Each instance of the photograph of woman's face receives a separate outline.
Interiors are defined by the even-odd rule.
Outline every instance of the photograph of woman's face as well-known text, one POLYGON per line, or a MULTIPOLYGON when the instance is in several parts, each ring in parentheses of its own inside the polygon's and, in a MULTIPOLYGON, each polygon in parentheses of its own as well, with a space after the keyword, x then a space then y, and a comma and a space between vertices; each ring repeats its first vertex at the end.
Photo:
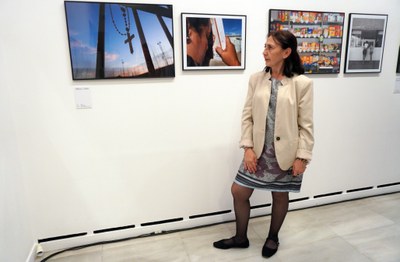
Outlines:
POLYGON ((209 70, 232 69, 244 69, 245 65, 244 51, 245 49, 245 30, 246 16, 230 16, 199 14, 182 14, 182 48, 183 70, 209 70))
POLYGON ((188 22, 188 28, 187 51, 187 55, 190 56, 197 65, 203 65, 207 63, 212 57, 212 53, 213 37, 211 31, 211 24, 210 19, 206 19, 207 23, 203 22, 200 26, 193 25, 188 22))

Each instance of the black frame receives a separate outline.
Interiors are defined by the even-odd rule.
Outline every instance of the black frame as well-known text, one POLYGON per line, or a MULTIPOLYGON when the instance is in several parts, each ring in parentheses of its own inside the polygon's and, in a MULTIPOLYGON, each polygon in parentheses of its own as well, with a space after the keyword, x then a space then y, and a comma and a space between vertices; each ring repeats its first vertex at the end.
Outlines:
POLYGON ((246 36, 247 16, 245 15, 210 14, 200 13, 181 13, 182 33, 182 70, 185 71, 208 70, 244 70, 246 63, 245 59, 246 47, 246 36), (220 19, 219 21, 224 24, 221 37, 226 33, 225 26, 230 24, 229 21, 234 19, 237 26, 240 19, 240 34, 233 34, 228 37, 235 46, 236 53, 240 63, 240 66, 230 65, 225 64, 214 51, 209 51, 215 49, 211 47, 215 42, 215 39, 221 38, 215 35, 216 30, 212 27, 214 22, 211 22, 212 28, 213 39, 209 38, 209 45, 207 53, 205 56, 210 56, 203 59, 203 64, 191 64, 189 56, 187 54, 187 46, 189 40, 187 18, 210 18, 210 20, 216 19, 214 20, 220 19))
POLYGON ((298 51, 304 66, 306 74, 337 74, 340 72, 342 45, 343 31, 345 16, 344 12, 331 12, 296 10, 274 9, 270 9, 269 12, 268 26, 269 32, 279 30, 289 30, 296 36, 298 43, 298 51))
POLYGON ((371 14, 349 13, 349 22, 346 48, 345 73, 380 73, 382 69, 383 56, 388 16, 387 14, 371 14))
POLYGON ((397 66, 396 73, 400 73, 400 45, 399 47, 398 57, 397 66))
POLYGON ((64 1, 72 74, 72 80, 114 79, 129 78, 150 78, 175 77, 175 66, 173 36, 173 12, 172 5, 156 4, 144 4, 109 2, 64 1))

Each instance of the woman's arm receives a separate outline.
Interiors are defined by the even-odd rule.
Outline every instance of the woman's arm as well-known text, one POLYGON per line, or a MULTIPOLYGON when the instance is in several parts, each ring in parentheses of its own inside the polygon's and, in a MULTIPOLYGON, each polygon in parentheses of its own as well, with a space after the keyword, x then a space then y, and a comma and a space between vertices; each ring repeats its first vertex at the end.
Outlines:
POLYGON ((241 126, 241 134, 240 147, 251 147, 251 149, 254 145, 253 140, 253 124, 252 107, 254 91, 254 86, 252 83, 252 79, 250 79, 249 82, 247 95, 242 113, 241 126))
POLYGON ((313 127, 313 83, 311 79, 306 78, 304 86, 298 90, 298 120, 299 136, 299 140, 298 149, 296 155, 297 158, 304 159, 308 161, 311 161, 314 142, 313 127))

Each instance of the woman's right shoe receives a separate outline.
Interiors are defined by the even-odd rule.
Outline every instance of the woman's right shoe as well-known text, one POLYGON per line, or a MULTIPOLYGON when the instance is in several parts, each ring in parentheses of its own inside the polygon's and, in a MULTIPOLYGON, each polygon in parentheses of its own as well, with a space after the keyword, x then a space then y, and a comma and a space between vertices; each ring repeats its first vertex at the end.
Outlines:
POLYGON ((279 242, 278 238, 269 237, 267 238, 262 250, 262 256, 266 258, 272 257, 277 251, 279 246, 279 242), (269 240, 275 242, 276 248, 272 248, 267 246, 268 239, 269 240))
POLYGON ((237 242, 235 239, 235 237, 233 237, 229 239, 223 239, 213 243, 213 246, 216 248, 221 249, 240 248, 248 248, 249 246, 249 241, 247 238, 245 241, 241 242, 237 242))

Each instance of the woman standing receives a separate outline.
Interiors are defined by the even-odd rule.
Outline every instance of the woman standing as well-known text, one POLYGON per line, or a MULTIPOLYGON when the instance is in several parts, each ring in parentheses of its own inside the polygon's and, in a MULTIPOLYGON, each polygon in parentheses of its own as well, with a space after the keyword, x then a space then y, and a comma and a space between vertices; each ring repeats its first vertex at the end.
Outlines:
POLYGON ((303 75, 304 71, 297 49, 297 40, 293 34, 287 31, 276 31, 269 34, 265 44, 263 53, 266 65, 265 70, 251 76, 247 96, 242 115, 242 133, 240 145, 244 150, 244 158, 231 189, 234 201, 234 207, 236 219, 236 235, 231 238, 214 242, 214 247, 221 249, 238 248, 246 248, 250 245, 247 236, 247 230, 250 214, 250 197, 255 189, 264 189, 272 192, 272 205, 271 222, 268 235, 262 250, 262 255, 269 258, 277 252, 279 244, 278 234, 288 210, 289 200, 288 192, 300 192, 303 174, 311 158, 314 141, 313 132, 313 84, 311 80, 303 75))

